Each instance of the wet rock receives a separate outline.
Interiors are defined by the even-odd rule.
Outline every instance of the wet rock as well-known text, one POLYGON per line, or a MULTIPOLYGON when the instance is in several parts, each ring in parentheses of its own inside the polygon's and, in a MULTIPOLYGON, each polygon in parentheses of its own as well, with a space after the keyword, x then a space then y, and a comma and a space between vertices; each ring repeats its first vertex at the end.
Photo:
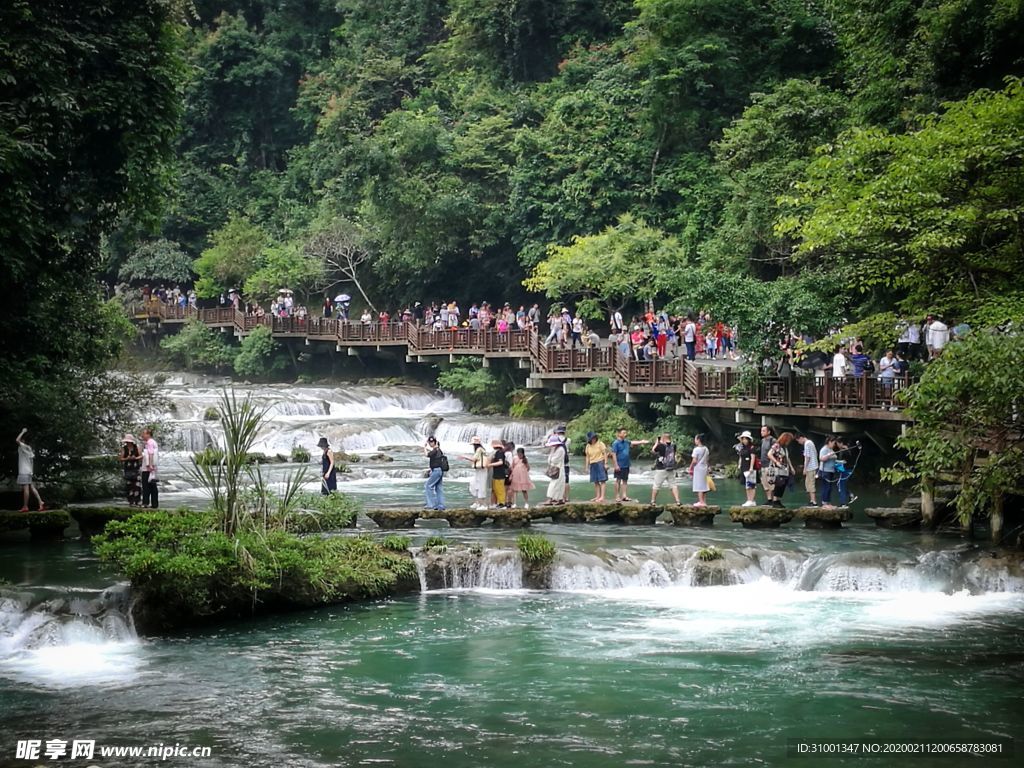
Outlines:
POLYGON ((795 513, 796 519, 803 520, 806 528, 815 529, 837 529, 842 527, 842 523, 853 519, 853 512, 847 507, 824 508, 820 507, 799 507, 795 513))
POLYGON ((522 571, 522 583, 524 588, 538 590, 546 590, 550 589, 553 566, 551 562, 541 563, 537 563, 523 562, 522 571))
POLYGON ((450 509, 448 510, 425 510, 419 513, 419 519, 423 520, 432 519, 442 519, 447 520, 451 528, 462 528, 479 527, 488 516, 479 511, 470 509, 450 509))
POLYGON ((373 510, 366 512, 367 516, 377 524, 381 529, 401 529, 413 527, 416 520, 421 515, 421 510, 411 509, 386 509, 382 510, 373 510))
POLYGON ((685 527, 709 527, 713 525, 714 517, 721 513, 721 507, 713 505, 700 507, 691 505, 675 505, 664 508, 672 515, 674 525, 685 527))
POLYGON ((623 504, 617 506, 617 516, 622 523, 628 525, 653 525, 664 510, 660 507, 639 505, 631 505, 623 504))
POLYGON ((394 462, 394 458, 382 452, 378 452, 367 457, 366 460, 371 462, 386 463, 394 462))
POLYGON ((460 548, 449 548, 443 551, 435 550, 421 550, 415 557, 421 565, 426 589, 431 590, 464 587, 474 583, 480 570, 481 553, 472 549, 459 547, 460 548))
POLYGON ((491 519, 494 526, 502 528, 521 528, 530 526, 531 516, 531 510, 514 508, 512 509, 498 509, 486 510, 487 517, 491 519))
POLYGON ((792 509, 767 506, 746 507, 738 506, 732 506, 729 512, 732 521, 741 523, 745 528, 776 528, 793 519, 795 513, 792 509))
POLYGON ((698 560, 694 566, 691 577, 691 585, 700 587, 707 586, 727 586, 735 583, 735 578, 728 563, 724 559, 719 560, 705 561, 698 560))
POLYGON ((921 508, 915 509, 904 507, 896 507, 894 508, 869 508, 865 510, 865 514, 875 520, 877 527, 890 528, 911 528, 918 527, 922 520, 921 508))

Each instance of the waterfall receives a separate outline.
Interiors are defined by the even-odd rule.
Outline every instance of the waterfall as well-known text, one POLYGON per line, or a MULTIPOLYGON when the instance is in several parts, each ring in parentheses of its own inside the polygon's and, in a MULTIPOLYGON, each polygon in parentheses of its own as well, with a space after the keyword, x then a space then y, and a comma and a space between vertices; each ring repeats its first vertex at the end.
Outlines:
POLYGON ((0 675, 39 681, 58 687, 78 683, 86 684, 121 679, 132 673, 132 662, 124 656, 138 641, 129 610, 130 593, 127 585, 116 585, 88 596, 78 591, 53 596, 51 592, 42 594, 11 589, 0 590, 0 675))
MULTIPOLYGON (((766 550, 722 550, 720 559, 702 562, 694 545, 681 545, 665 547, 643 546, 627 548, 603 548, 589 553, 560 547, 551 571, 551 589, 563 591, 599 591, 643 588, 737 586, 766 581, 797 593, 892 593, 977 594, 997 592, 1024 593, 1024 578, 1001 561, 987 562, 970 553, 955 551, 925 552, 912 559, 868 552, 814 555, 766 550)), ((446 552, 419 552, 416 557, 422 583, 431 589, 446 588, 473 589, 518 589, 522 584, 520 560, 515 550, 485 549, 481 554, 456 546, 446 552)))
POLYGON ((468 422, 445 419, 435 426, 428 419, 420 422, 418 429, 425 434, 433 434, 443 445, 463 445, 468 446, 473 436, 479 436, 486 447, 495 439, 512 442, 517 446, 540 446, 550 432, 553 425, 546 422, 530 421, 512 421, 501 424, 488 423, 472 421, 468 422))

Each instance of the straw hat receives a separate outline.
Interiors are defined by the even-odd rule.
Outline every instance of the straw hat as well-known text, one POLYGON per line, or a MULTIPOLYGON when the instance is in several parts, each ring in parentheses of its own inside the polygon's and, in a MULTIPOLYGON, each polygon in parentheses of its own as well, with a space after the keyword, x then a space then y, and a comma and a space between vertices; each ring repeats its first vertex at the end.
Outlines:
POLYGON ((546 447, 552 447, 561 445, 562 441, 556 435, 552 435, 547 439, 546 447))
POLYGON ((745 430, 738 435, 739 439, 747 438, 748 439, 753 440, 753 436, 749 430, 745 430))
POLYGON ((126 433, 123 438, 122 442, 127 443, 137 444, 136 438, 130 433, 126 433))

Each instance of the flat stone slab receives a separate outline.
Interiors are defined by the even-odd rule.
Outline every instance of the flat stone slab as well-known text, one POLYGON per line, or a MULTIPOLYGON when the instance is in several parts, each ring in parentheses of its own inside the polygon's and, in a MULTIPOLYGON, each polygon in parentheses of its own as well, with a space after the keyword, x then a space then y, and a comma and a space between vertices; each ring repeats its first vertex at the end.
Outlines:
POLYGON ((441 510, 423 510, 419 512, 419 519, 445 519, 451 528, 462 528, 479 527, 490 515, 488 510, 476 510, 465 508, 467 509, 441 510))
POLYGON ((705 506, 696 506, 692 504, 688 505, 668 506, 663 508, 670 513, 676 526, 687 527, 708 527, 713 525, 714 517, 722 511, 720 506, 713 505, 705 506))
POLYGON ((892 508, 869 508, 865 510, 865 514, 875 520, 877 527, 890 528, 911 528, 919 526, 922 520, 922 515, 920 509, 915 510, 905 507, 896 507, 892 508))
POLYGON ((137 507, 126 506, 78 506, 68 507, 69 514, 78 524, 82 537, 88 539, 102 532, 110 521, 115 520, 124 521, 138 513, 150 511, 137 507))
POLYGON ((367 516, 382 529, 397 529, 412 528, 416 520, 425 510, 397 509, 379 509, 366 512, 367 516))
POLYGON ((480 512, 490 519, 495 527, 506 528, 521 528, 529 526, 533 515, 534 509, 529 510, 522 508, 504 508, 500 509, 480 510, 480 512))
POLYGON ((28 529, 33 540, 59 540, 63 537, 64 530, 72 524, 71 516, 63 509, 48 509, 43 511, 20 512, 16 511, 0 511, 0 532, 9 531, 15 531, 28 529))
POLYGON ((664 510, 662 507, 624 504, 618 504, 617 514, 620 522, 627 525, 653 525, 664 510))
POLYGON ((795 514, 794 509, 765 506, 758 506, 752 507, 734 506, 729 509, 730 519, 734 522, 739 522, 746 528, 776 528, 792 520, 795 514))
POLYGON ((620 511, 628 506, 640 506, 638 505, 625 505, 617 503, 588 503, 584 502, 545 506, 544 504, 535 510, 530 510, 538 515, 550 516, 555 523, 621 522, 620 511))
POLYGON ((817 529, 836 529, 841 528, 843 522, 848 522, 853 519, 853 512, 847 507, 840 507, 828 508, 807 506, 795 509, 795 518, 803 520, 806 528, 817 529))

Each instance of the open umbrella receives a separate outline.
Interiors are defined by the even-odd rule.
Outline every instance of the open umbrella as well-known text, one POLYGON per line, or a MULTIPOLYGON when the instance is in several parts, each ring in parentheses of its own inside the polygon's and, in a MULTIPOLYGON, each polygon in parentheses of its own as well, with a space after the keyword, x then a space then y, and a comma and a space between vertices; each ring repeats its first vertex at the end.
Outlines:
POLYGON ((351 301, 351 296, 347 294, 341 293, 334 298, 334 302, 339 303, 346 303, 351 301))
POLYGON ((806 354, 797 365, 801 369, 809 370, 826 365, 829 361, 829 356, 822 352, 817 351, 806 354))

